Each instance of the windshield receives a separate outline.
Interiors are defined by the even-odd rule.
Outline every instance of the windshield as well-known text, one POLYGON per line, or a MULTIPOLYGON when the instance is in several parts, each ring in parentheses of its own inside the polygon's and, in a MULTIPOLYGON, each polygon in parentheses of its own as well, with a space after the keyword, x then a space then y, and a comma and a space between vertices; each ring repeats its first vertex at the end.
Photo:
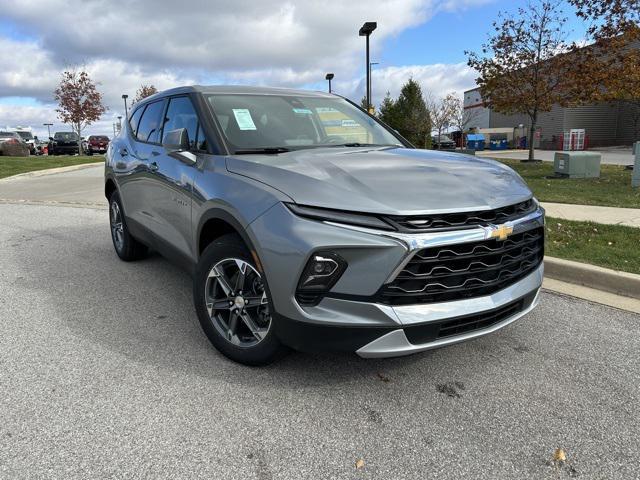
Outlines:
POLYGON ((25 131, 19 131, 17 132, 20 137, 25 140, 29 140, 33 139, 33 136, 31 132, 25 131))
POLYGON ((439 141, 444 142, 452 142, 451 138, 443 134, 438 137, 437 133, 436 135, 433 136, 433 139, 438 140, 439 137, 439 141))
POLYGON ((342 98, 329 98, 283 95, 248 95, 215 94, 206 96, 228 142, 236 152, 255 149, 280 149, 284 151, 305 148, 329 147, 343 145, 351 146, 368 145, 403 145, 400 141, 372 118, 342 98))
POLYGON ((77 134, 73 132, 58 132, 54 134, 54 139, 64 141, 77 141, 77 134))

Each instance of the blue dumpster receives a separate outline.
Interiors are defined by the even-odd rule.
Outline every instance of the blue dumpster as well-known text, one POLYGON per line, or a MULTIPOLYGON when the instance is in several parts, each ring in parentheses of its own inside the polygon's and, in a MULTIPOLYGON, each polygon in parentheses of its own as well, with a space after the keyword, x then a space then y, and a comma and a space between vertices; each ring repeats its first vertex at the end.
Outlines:
POLYGON ((484 150, 485 144, 484 136, 480 134, 467 134, 467 148, 473 150, 484 150))

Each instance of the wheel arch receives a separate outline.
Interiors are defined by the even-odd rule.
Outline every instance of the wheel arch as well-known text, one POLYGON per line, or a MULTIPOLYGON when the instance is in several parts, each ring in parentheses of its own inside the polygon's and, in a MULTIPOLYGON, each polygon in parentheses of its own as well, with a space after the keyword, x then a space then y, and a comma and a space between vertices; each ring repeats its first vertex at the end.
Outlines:
POLYGON ((199 221, 196 240, 196 249, 197 259, 199 259, 206 247, 211 243, 222 236, 228 234, 235 233, 241 238, 253 257, 261 271, 263 270, 258 253, 252 240, 240 221, 229 212, 220 208, 213 208, 208 210, 204 213, 199 221))
POLYGON ((118 190, 116 182, 111 178, 107 178, 105 182, 104 193, 106 198, 109 199, 114 192, 118 190))

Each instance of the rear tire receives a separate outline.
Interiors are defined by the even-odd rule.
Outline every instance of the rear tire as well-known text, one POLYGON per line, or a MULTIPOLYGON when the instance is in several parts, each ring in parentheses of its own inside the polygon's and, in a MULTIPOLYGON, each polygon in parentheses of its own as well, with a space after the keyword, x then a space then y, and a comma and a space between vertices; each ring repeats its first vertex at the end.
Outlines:
POLYGON ((273 309, 266 285, 249 251, 240 237, 234 233, 220 237, 209 245, 204 251, 196 268, 193 285, 194 302, 199 321, 203 330, 212 344, 223 354, 230 359, 243 364, 253 366, 266 365, 281 357, 288 351, 275 335, 273 325, 273 309))
POLYGON ((111 235, 115 251, 122 261, 134 261, 145 257, 149 248, 137 240, 131 235, 127 226, 121 201, 118 192, 114 191, 109 198, 109 211, 111 235))

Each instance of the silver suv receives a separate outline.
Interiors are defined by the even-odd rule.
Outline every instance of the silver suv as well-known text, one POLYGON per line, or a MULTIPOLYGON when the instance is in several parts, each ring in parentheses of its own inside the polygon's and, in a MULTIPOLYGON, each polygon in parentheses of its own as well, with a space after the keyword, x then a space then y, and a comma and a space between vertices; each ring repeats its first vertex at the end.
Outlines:
POLYGON ((193 298, 201 327, 216 348, 231 359, 254 366, 271 362, 290 347, 302 351, 333 350, 352 351, 365 358, 405 355, 466 340, 496 331, 529 312, 536 305, 543 275, 544 213, 522 179, 509 168, 497 162, 454 153, 418 150, 392 130, 341 96, 280 88, 224 87, 183 87, 160 93, 137 103, 120 135, 109 145, 106 157, 105 193, 109 201, 111 233, 117 255, 125 261, 140 259, 150 247, 186 266, 193 273, 193 298))

